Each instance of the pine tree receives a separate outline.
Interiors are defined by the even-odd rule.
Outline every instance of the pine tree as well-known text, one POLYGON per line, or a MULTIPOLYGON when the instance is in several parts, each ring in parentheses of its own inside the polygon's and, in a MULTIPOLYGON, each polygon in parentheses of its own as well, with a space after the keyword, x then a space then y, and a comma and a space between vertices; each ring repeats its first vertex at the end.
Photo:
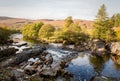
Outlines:
POLYGON ((103 4, 98 11, 98 13, 96 17, 96 20, 94 22, 93 27, 94 25, 93 37, 96 38, 103 40, 107 42, 112 40, 114 36, 114 30, 112 29, 113 25, 110 20, 107 16, 106 9, 105 5, 103 4))
POLYGON ((98 11, 97 16, 96 15, 97 20, 99 20, 104 21, 108 19, 106 9, 105 5, 103 4, 98 11))

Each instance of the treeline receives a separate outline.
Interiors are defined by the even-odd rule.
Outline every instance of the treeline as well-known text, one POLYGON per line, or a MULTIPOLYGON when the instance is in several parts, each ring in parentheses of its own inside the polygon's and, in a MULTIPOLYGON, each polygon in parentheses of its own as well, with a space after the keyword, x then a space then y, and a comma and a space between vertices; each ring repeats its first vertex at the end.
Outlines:
POLYGON ((63 26, 64 27, 58 28, 57 28, 53 26, 50 24, 45 24, 41 22, 38 23, 28 24, 25 25, 22 30, 23 38, 25 39, 29 39, 36 40, 36 39, 40 41, 53 42, 57 42, 67 44, 72 44, 70 43, 78 44, 82 41, 83 41, 87 40, 85 39, 88 38, 88 35, 82 32, 81 26, 78 24, 73 22, 71 15, 70 17, 68 17, 63 21, 65 22, 63 26))
POLYGON ((83 42, 87 41, 91 39, 98 39, 102 40, 106 42, 116 41, 120 41, 120 14, 116 14, 111 17, 108 17, 106 10, 106 8, 104 4, 103 4, 98 11, 96 18, 95 22, 94 20, 92 31, 89 32, 93 34, 89 34, 88 32, 87 29, 84 28, 77 23, 76 23, 73 21, 71 16, 67 17, 64 21, 64 25, 60 28, 57 28, 49 24, 45 24, 41 22, 38 23, 28 24, 23 27, 22 32, 24 38, 29 39, 41 41, 53 42, 57 42, 65 44, 81 44, 83 42))

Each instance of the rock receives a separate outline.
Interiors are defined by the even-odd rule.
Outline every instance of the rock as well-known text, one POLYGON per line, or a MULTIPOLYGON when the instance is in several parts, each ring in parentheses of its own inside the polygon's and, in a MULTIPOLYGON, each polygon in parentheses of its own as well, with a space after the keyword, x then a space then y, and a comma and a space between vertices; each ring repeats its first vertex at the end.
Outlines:
POLYGON ((25 74, 31 75, 37 72, 36 68, 33 66, 27 65, 24 69, 25 74))
POLYGON ((0 61, 4 59, 5 59, 5 57, 11 56, 15 54, 17 52, 15 51, 19 51, 17 49, 13 48, 5 48, 7 49, 0 50, 0 61))
POLYGON ((13 40, 8 40, 7 42, 8 44, 12 44, 13 42, 13 40))
POLYGON ((107 51, 105 47, 106 47, 106 44, 104 43, 105 42, 98 39, 94 39, 94 41, 93 39, 90 45, 91 53, 99 56, 103 55, 107 53, 107 51))
POLYGON ((26 80, 29 81, 44 81, 46 80, 42 80, 44 79, 38 76, 31 76, 26 80))
POLYGON ((27 45, 27 43, 25 42, 21 42, 13 44, 15 46, 19 47, 27 45))
POLYGON ((26 51, 32 49, 32 47, 27 47, 21 50, 26 51))
POLYGON ((24 75, 23 73, 11 68, 5 68, 7 69, 4 68, 2 69, 0 69, 0 81, 22 81, 20 80, 24 81, 22 79, 24 75))
POLYGON ((120 55, 120 42, 112 42, 110 46, 111 53, 113 54, 120 55))
POLYGON ((110 56, 112 60, 115 64, 120 65, 120 55, 112 55, 110 56))
POLYGON ((114 81, 106 77, 102 76, 98 76, 94 77, 91 81, 114 81))
POLYGON ((42 76, 56 76, 57 74, 57 70, 56 72, 55 68, 47 67, 49 66, 44 65, 41 72, 38 73, 42 76))
POLYGON ((53 58, 51 54, 47 54, 45 58, 45 61, 46 65, 52 64, 53 62, 53 58))
POLYGON ((40 70, 39 74, 43 76, 52 76, 52 77, 56 76, 60 73, 64 74, 68 73, 64 70, 65 67, 63 66, 64 64, 64 62, 59 61, 53 62, 51 65, 51 66, 44 65, 42 68, 39 68, 43 70, 40 70), (64 68, 63 68, 63 67, 64 67, 64 68))
POLYGON ((38 48, 35 48, 25 51, 22 52, 17 54, 18 55, 14 56, 11 58, 7 60, 1 64, 3 66, 1 67, 8 66, 12 66, 17 65, 23 62, 28 60, 29 58, 37 56, 41 54, 45 49, 46 48, 42 46, 38 48))
POLYGON ((66 66, 67 66, 65 61, 61 61, 60 66, 63 70, 66 66))

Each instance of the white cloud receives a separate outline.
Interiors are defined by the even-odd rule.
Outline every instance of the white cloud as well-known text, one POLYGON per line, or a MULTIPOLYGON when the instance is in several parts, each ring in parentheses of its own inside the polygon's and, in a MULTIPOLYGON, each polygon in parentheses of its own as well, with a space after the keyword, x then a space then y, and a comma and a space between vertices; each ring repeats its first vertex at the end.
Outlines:
POLYGON ((94 19, 95 16, 99 7, 104 3, 105 3, 105 6, 106 4, 108 10, 107 10, 110 15, 113 15, 111 14, 120 12, 120 4, 119 6, 120 1, 116 1, 116 2, 112 0, 0 0, 0 15, 9 16, 17 17, 34 18, 34 19, 37 18, 49 18, 62 19, 70 15, 76 18, 89 19, 94 19))

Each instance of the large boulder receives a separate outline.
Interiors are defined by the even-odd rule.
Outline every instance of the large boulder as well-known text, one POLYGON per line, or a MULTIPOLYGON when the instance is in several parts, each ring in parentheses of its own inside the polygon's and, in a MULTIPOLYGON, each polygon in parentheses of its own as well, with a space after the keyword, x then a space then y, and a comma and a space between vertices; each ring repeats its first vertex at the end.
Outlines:
POLYGON ((27 63, 27 64, 24 68, 24 70, 25 74, 32 75, 36 73, 39 73, 40 76, 50 76, 51 77, 52 76, 53 77, 59 74, 59 72, 64 73, 62 74, 68 73, 64 70, 66 62, 62 61, 53 61, 53 60, 50 54, 48 53, 45 57, 46 59, 44 61, 40 59, 39 59, 35 61, 35 59, 32 59, 30 63, 30 59, 29 61, 28 59, 29 63, 27 63))
POLYGON ((90 45, 91 53, 99 56, 103 55, 107 53, 106 46, 105 42, 98 39, 94 39, 94 41, 93 39, 90 45))
POLYGON ((9 56, 13 55, 17 52, 15 51, 19 51, 17 49, 13 48, 8 48, 0 50, 0 61, 4 59, 9 56))
POLYGON ((7 60, 2 63, 1 64, 2 68, 4 66, 12 66, 17 65, 23 62, 28 60, 29 58, 37 56, 41 54, 46 48, 43 46, 41 46, 37 48, 33 48, 29 50, 24 51, 20 53, 19 53, 16 55, 7 60))
POLYGON ((120 55, 120 42, 112 42, 110 48, 112 54, 120 55))

